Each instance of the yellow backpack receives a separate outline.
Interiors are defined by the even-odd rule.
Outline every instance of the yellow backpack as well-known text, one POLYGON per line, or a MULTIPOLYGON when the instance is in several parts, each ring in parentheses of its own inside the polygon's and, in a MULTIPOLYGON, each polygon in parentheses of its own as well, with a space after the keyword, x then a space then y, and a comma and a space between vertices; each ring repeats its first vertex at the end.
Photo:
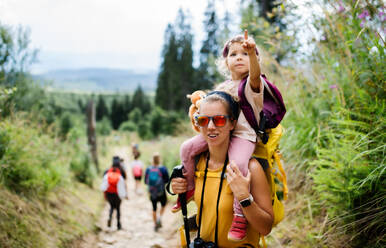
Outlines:
MULTIPOLYGON (((261 141, 257 143, 253 155, 262 165, 266 167, 265 172, 271 191, 271 195, 273 206, 274 217, 274 221, 273 226, 276 226, 279 222, 283 220, 284 216, 284 206, 280 199, 287 200, 288 190, 286 176, 286 174, 281 163, 280 158, 281 156, 278 148, 280 139, 284 131, 283 127, 279 124, 276 128, 270 129, 266 131, 269 136, 268 142, 264 145, 261 141)), ((264 247, 266 247, 264 236, 261 236, 262 242, 264 247)))

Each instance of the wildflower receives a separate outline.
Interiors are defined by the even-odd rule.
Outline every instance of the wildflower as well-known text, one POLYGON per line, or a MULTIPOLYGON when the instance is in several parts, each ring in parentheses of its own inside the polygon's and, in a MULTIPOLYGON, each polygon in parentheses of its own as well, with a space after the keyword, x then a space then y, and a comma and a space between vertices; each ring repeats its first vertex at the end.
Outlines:
POLYGON ((369 14, 369 13, 367 9, 363 10, 363 11, 358 17, 358 18, 363 20, 370 15, 369 14))
POLYGON ((373 46, 370 50, 370 52, 369 50, 370 55, 374 55, 379 53, 379 51, 377 47, 375 46, 373 46))
POLYGON ((381 21, 382 22, 384 22, 386 19, 385 15, 384 17, 384 12, 381 10, 378 14, 381 21))
POLYGON ((333 84, 328 86, 330 87, 328 88, 332 89, 336 89, 339 87, 335 84, 333 84))
POLYGON ((341 13, 345 11, 345 9, 342 3, 342 1, 341 1, 337 4, 339 5, 338 12, 339 13, 341 13))

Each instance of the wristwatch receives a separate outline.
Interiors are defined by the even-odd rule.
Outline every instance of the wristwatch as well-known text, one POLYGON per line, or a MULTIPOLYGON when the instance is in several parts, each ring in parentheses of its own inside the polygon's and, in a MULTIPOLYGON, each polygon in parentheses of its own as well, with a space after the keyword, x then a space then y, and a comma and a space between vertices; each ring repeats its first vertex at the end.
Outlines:
POLYGON ((239 201, 240 205, 245 208, 246 207, 250 206, 254 199, 253 198, 251 194, 250 194, 248 198, 243 199, 239 201))

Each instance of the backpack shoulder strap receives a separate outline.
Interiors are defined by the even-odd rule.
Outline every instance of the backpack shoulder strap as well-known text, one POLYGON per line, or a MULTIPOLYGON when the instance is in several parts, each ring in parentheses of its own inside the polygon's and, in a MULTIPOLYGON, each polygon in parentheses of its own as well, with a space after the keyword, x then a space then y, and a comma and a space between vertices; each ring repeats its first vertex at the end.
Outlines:
POLYGON ((112 167, 106 172, 108 173, 112 172, 116 172, 117 171, 121 174, 119 169, 117 168, 112 167))
POLYGON ((272 97, 276 103, 276 104, 280 104, 278 100, 271 90, 267 82, 269 82, 266 76, 264 75, 266 74, 261 74, 261 77, 265 80, 262 80, 262 81, 264 85, 264 90, 267 90, 268 92, 272 97))
POLYGON ((246 77, 239 83, 238 90, 239 101, 240 107, 241 109, 248 122, 255 131, 258 129, 258 124, 253 111, 252 107, 247 100, 245 96, 245 89, 248 77, 246 77))
MULTIPOLYGON (((268 140, 268 135, 265 130, 265 117, 263 111, 260 112, 260 123, 258 123, 255 117, 252 106, 250 104, 247 100, 245 96, 245 89, 248 77, 245 77, 240 83, 238 88, 238 92, 239 100, 240 107, 246 119, 250 125, 255 131, 255 132, 261 139, 264 144, 266 144, 268 140)), ((264 89, 266 88, 265 86, 264 89)))

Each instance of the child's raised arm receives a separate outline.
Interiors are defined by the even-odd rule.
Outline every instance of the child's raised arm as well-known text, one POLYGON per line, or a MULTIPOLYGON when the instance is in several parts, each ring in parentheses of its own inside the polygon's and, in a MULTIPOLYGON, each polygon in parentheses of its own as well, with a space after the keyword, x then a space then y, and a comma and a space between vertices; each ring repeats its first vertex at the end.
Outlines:
POLYGON ((259 63, 256 52, 256 46, 255 41, 251 38, 248 37, 248 32, 246 29, 244 32, 244 41, 242 44, 243 49, 248 53, 249 58, 250 62, 249 67, 249 72, 250 84, 253 90, 258 93, 260 92, 261 81, 260 76, 261 72, 259 63))

